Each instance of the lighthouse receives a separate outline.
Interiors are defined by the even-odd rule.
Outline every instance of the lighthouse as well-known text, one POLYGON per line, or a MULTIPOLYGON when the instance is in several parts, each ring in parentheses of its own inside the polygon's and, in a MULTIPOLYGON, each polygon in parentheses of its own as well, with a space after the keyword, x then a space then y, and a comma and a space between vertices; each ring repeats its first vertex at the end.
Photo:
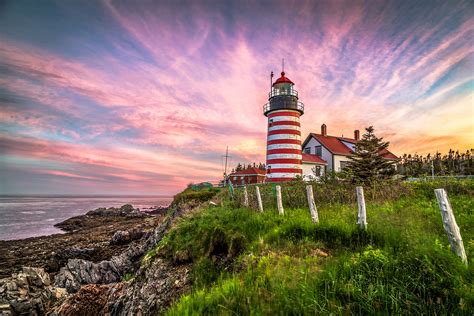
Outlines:
POLYGON ((298 93, 294 88, 294 84, 290 79, 285 76, 285 72, 282 70, 281 75, 271 86, 268 102, 263 107, 263 113, 268 119, 267 148, 266 160, 267 172, 267 182, 280 182, 289 181, 302 174, 302 155, 301 142, 300 117, 304 112, 304 105, 298 99, 298 93))

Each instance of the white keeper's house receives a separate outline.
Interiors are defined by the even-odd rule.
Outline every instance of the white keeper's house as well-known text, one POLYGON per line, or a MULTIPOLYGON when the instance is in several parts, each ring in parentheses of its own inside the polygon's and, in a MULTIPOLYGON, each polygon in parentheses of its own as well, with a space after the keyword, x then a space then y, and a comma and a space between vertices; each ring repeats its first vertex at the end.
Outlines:
MULTIPOLYGON (((323 123, 320 133, 310 133, 302 144, 302 160, 303 178, 306 180, 314 179, 316 177, 321 176, 327 171, 333 171, 338 172, 342 170, 350 160, 349 157, 354 154, 355 149, 355 145, 360 139, 360 134, 359 130, 354 130, 354 138, 340 137, 327 135, 327 126, 323 123)), ((395 161, 399 158, 386 149, 380 154, 386 159, 395 161)))

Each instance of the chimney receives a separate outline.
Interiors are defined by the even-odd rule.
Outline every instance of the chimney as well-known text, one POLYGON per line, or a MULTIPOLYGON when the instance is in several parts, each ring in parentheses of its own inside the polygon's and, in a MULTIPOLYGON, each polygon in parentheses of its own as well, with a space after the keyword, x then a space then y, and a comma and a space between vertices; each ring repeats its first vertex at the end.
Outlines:
POLYGON ((354 133, 354 139, 356 140, 360 140, 360 132, 359 130, 355 130, 354 133))
POLYGON ((327 136, 327 128, 326 124, 322 124, 321 127, 321 133, 323 136, 327 136))

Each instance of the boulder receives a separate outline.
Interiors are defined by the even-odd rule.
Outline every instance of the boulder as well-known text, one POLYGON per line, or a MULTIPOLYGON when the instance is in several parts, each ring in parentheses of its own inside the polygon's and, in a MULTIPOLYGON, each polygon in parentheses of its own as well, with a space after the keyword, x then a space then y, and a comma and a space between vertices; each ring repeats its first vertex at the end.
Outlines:
POLYGON ((49 308, 55 303, 60 301, 65 297, 66 291, 52 286, 49 276, 42 268, 23 267, 21 272, 14 274, 9 278, 0 279, 0 315, 44 315, 49 308))
POLYGON ((87 260, 79 259, 70 259, 65 266, 61 268, 59 272, 55 277, 54 284, 58 287, 66 288, 69 293, 77 292, 82 285, 89 284, 108 284, 120 281, 123 275, 135 269, 139 258, 156 245, 158 241, 162 239, 171 222, 171 217, 163 222, 151 233, 147 235, 143 242, 129 246, 126 251, 117 256, 113 256, 110 260, 106 260, 96 263, 87 260))
POLYGON ((119 231, 115 232, 109 243, 111 245, 121 245, 126 244, 134 240, 140 239, 144 236, 145 232, 141 230, 135 229, 131 229, 133 230, 123 231, 119 231))

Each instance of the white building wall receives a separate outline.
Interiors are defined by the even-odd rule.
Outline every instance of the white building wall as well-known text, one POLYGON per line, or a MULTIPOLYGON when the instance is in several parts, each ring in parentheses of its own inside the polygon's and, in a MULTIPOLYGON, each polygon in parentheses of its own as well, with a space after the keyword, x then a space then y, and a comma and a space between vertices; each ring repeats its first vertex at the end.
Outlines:
POLYGON ((303 175, 302 175, 304 180, 314 180, 315 176, 314 175, 313 168, 317 166, 320 166, 321 168, 321 176, 324 176, 325 170, 325 166, 323 165, 318 164, 310 163, 303 162, 302 167, 303 175))
MULTIPOLYGON (((327 166, 328 170, 332 170, 332 155, 323 145, 322 148, 322 154, 321 158, 327 162, 327 166)), ((310 154, 315 154, 315 147, 321 145, 314 137, 311 137, 311 138, 303 149, 304 153, 304 149, 309 147, 310 149, 310 154)))
POLYGON ((351 161, 348 156, 336 155, 334 155, 334 161, 335 167, 334 171, 337 172, 341 171, 341 169, 340 164, 341 166, 341 161, 347 161, 347 162, 351 161))

